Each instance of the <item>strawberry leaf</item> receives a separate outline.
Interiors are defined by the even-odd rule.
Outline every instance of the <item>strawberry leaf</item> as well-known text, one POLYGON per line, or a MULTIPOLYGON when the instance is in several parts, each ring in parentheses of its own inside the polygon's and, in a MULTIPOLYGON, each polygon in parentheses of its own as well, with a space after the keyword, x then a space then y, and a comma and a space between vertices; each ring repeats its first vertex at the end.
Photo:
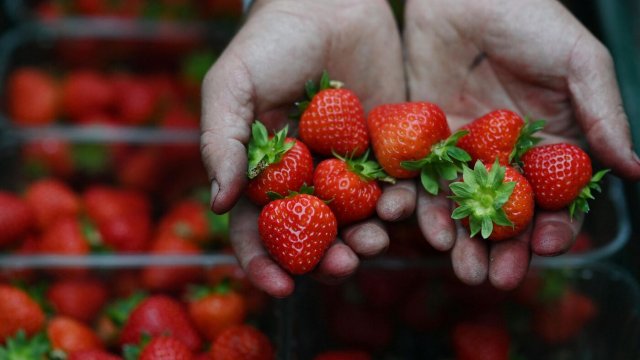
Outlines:
POLYGON ((453 212, 451 216, 456 221, 467 217, 469 219, 470 235, 474 236, 479 233, 484 239, 489 238, 494 229, 494 225, 505 226, 514 226, 503 209, 504 204, 508 201, 515 187, 515 182, 504 182, 506 168, 500 165, 497 161, 492 166, 489 172, 481 161, 477 161, 473 170, 463 165, 463 181, 450 183, 449 187, 454 195, 448 197, 456 202, 458 206, 453 212))
POLYGON ((424 167, 421 172, 421 182, 426 191, 431 194, 435 195, 439 192, 439 187, 438 183, 431 170, 430 167, 424 167))
POLYGON ((350 171, 356 174, 366 181, 376 180, 394 184, 396 179, 388 175, 376 161, 372 160, 368 160, 369 150, 367 150, 362 157, 355 159, 342 157, 334 151, 332 151, 333 155, 338 159, 347 163, 347 166, 350 171))
POLYGON ((255 121, 252 127, 252 138, 248 145, 248 169, 247 174, 249 179, 255 178, 265 169, 270 165, 277 163, 281 160, 285 153, 291 149, 295 145, 294 141, 286 142, 288 129, 286 126, 280 131, 275 134, 272 138, 269 138, 266 127, 259 121, 255 121))
POLYGON ((570 219, 573 219, 577 211, 583 213, 588 213, 590 209, 588 202, 589 199, 596 199, 593 195, 592 190, 599 192, 601 192, 601 188, 599 183, 603 178, 611 169, 605 169, 600 171, 593 175, 588 184, 583 188, 578 196, 569 206, 570 219))
POLYGON ((51 345, 44 332, 40 332, 29 339, 24 330, 20 329, 13 337, 6 339, 4 346, 0 346, 0 359, 5 359, 9 360, 32 359, 36 360, 41 359, 45 359, 46 354, 51 350, 51 345))
POLYGON ((538 120, 531 122, 528 117, 525 116, 524 120, 524 124, 520 131, 516 144, 513 149, 509 156, 509 163, 519 163, 522 155, 531 148, 540 142, 541 138, 533 136, 536 132, 541 131, 544 127, 547 121, 543 120, 538 120))

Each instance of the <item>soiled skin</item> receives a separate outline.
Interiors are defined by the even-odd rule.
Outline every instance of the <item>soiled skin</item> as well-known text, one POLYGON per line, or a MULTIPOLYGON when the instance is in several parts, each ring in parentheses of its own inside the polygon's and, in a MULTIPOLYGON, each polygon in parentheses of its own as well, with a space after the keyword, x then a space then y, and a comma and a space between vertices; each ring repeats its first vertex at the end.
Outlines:
MULTIPOLYGON (((256 286, 276 297, 290 296, 294 288, 294 280, 269 258, 262 246, 257 231, 258 209, 240 198, 246 183, 246 145, 249 139, 251 122, 258 118, 274 129, 283 125, 291 104, 302 96, 301 84, 310 78, 319 78, 321 69, 328 69, 333 78, 342 80, 361 97, 366 111, 379 104, 415 100, 435 102, 443 108, 453 130, 492 109, 506 108, 548 120, 545 136, 547 142, 574 141, 581 135, 585 136, 598 160, 617 174, 631 180, 640 180, 640 162, 632 150, 627 119, 624 113, 609 52, 556 0, 407 0, 402 41, 385 0, 257 0, 253 6, 246 23, 208 73, 203 84, 202 156, 212 182, 212 210, 220 214, 232 209, 231 240, 238 260, 256 286)), ((549 257, 569 250, 581 221, 570 221, 567 212, 539 212, 531 227, 517 238, 489 245, 477 239, 470 239, 466 231, 450 219, 451 205, 445 194, 434 197, 417 188, 415 181, 403 181, 386 188, 377 206, 378 218, 388 221, 402 219, 416 211, 425 237, 437 250, 450 250, 454 269, 460 279, 469 284, 482 283, 488 278, 495 287, 507 289, 517 286, 527 271, 531 252, 549 257)), ((387 247, 389 238, 378 220, 370 220, 346 228, 313 273, 320 281, 333 282, 350 275, 357 269, 359 256, 375 256, 387 247)))

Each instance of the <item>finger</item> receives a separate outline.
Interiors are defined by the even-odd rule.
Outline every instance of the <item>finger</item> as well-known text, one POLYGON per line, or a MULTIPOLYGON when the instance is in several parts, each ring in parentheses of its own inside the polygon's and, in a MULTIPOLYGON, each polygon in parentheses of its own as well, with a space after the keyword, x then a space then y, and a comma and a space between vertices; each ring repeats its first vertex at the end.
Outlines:
POLYGON ((632 147, 628 120, 623 108, 620 94, 614 71, 613 61, 607 49, 592 36, 584 36, 577 42, 571 55, 569 66, 568 80, 571 96, 576 108, 576 114, 596 157, 602 162, 604 166, 612 168, 614 172, 630 180, 640 180, 640 162, 632 147))
POLYGON ((294 282, 291 276, 275 262, 270 257, 264 248, 258 232, 257 220, 259 213, 257 208, 245 201, 241 201, 233 210, 230 219, 230 228, 231 244, 238 260, 250 280, 254 285, 272 296, 281 298, 291 295, 294 289, 294 282))
POLYGON ((457 237, 451 253, 452 266, 455 274, 463 283, 470 285, 478 285, 485 281, 489 267, 487 246, 483 239, 474 238, 470 238, 466 229, 457 223, 457 237))
POLYGON ((451 217, 451 203, 447 197, 446 193, 442 192, 435 196, 427 193, 424 189, 418 190, 417 213, 417 217, 420 228, 426 239, 434 248, 441 251, 445 251, 451 249, 455 241, 456 233, 456 227, 455 223, 451 217))
POLYGON ((570 249, 582 225, 583 215, 578 215, 572 221, 567 210, 562 210, 553 212, 549 211, 538 211, 534 223, 531 246, 533 253, 542 256, 554 256, 564 253, 570 249))
POLYGON ((312 276, 319 281, 329 284, 334 284, 338 283, 352 275, 357 270, 359 263, 358 257, 351 248, 338 239, 327 251, 315 270, 313 272, 312 276))
POLYGON ((489 275, 489 279, 492 285, 501 290, 511 290, 515 288, 522 282, 528 271, 530 260, 530 242, 532 227, 531 224, 524 232, 512 239, 493 243, 491 245, 490 254, 489 275))
POLYGON ((385 221, 395 221, 407 218, 414 212, 416 203, 416 186, 414 180, 403 180, 391 185, 387 185, 377 203, 377 213, 380 218, 385 221))
POLYGON ((211 207, 214 212, 221 213, 228 212, 238 199, 246 184, 246 176, 247 160, 245 144, 250 140, 250 125, 253 120, 253 112, 250 75, 240 61, 231 53, 225 53, 208 72, 203 82, 202 93, 201 150, 204 165, 211 181, 211 207))
POLYGON ((388 248, 390 239, 381 222, 377 220, 369 220, 346 227, 342 232, 342 236, 346 244, 357 254, 361 256, 368 257, 376 255, 382 252, 388 248))

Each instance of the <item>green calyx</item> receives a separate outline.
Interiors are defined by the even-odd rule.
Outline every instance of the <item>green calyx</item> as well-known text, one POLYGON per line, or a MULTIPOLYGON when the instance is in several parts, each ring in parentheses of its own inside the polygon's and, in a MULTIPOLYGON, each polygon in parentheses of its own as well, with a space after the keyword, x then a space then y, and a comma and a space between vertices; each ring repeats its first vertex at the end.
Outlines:
POLYGON ((515 182, 504 182, 506 168, 496 160, 489 172, 481 161, 477 161, 473 170, 463 165, 463 182, 455 182, 450 184, 450 189, 454 195, 449 197, 459 205, 452 213, 452 218, 458 220, 468 218, 472 237, 479 233, 486 240, 493 231, 494 224, 502 226, 513 226, 503 209, 503 205, 507 202, 513 191, 516 184, 515 182))
POLYGON ((524 124, 519 134, 516 144, 513 149, 509 156, 509 163, 518 163, 522 155, 531 148, 540 142, 541 138, 534 136, 535 133, 541 131, 544 127, 547 121, 541 120, 530 121, 528 117, 524 117, 524 124))
POLYGON ((404 169, 414 171, 420 171, 421 182, 426 191, 436 196, 440 190, 439 179, 443 178, 450 181, 456 179, 463 168, 471 159, 468 153, 455 145, 462 136, 469 134, 467 130, 461 130, 456 132, 446 139, 432 146, 431 153, 424 158, 414 161, 403 161, 401 165, 404 169))
POLYGON ((267 194, 270 200, 277 200, 292 197, 296 195, 303 194, 313 195, 314 191, 314 187, 310 186, 305 183, 305 184, 302 185, 298 191, 294 191, 290 190, 288 194, 286 196, 272 191, 268 191, 267 194))
POLYGON ((393 184, 394 184, 396 179, 387 174, 377 162, 373 160, 368 160, 369 153, 368 149, 363 156, 358 158, 347 157, 347 158, 341 156, 335 152, 332 152, 336 158, 346 163, 349 170, 350 171, 356 174, 365 181, 369 181, 376 180, 393 184))
POLYGON ((192 285, 188 286, 188 298, 191 300, 200 300, 205 298, 210 295, 215 294, 224 295, 229 293, 233 290, 231 282, 229 278, 225 277, 224 279, 214 286, 192 285))
POLYGON ((268 132, 265 126, 260 122, 256 120, 252 126, 252 137, 248 145, 248 170, 247 174, 250 180, 256 177, 270 165, 279 162, 282 158, 284 154, 294 146, 294 142, 286 142, 288 128, 286 127, 280 131, 275 133, 273 137, 269 138, 268 132))
POLYGON ((570 270, 566 269, 550 269, 545 271, 541 275, 542 281, 542 285, 537 294, 535 295, 537 300, 543 303, 551 303, 561 298, 564 294, 569 286, 569 282, 570 270))
POLYGON ((110 304, 106 307, 105 312, 109 319, 120 329, 125 324, 128 319, 130 314, 143 300, 147 298, 147 294, 143 292, 139 291, 134 293, 128 297, 123 299, 119 299, 110 304))
POLYGON ((589 212, 590 208, 588 204, 588 199, 594 199, 592 191, 602 192, 599 183, 606 174, 611 170, 609 169, 606 169, 599 171, 594 175, 593 175, 589 182, 582 190, 578 196, 569 206, 569 213, 572 220, 577 211, 583 213, 589 212))
POLYGON ((299 102, 295 102, 296 110, 292 115, 291 113, 291 118, 295 119, 299 119, 307 108, 309 106, 310 102, 316 94, 323 90, 332 88, 337 89, 344 87, 344 83, 336 80, 331 80, 327 71, 328 70, 324 70, 321 76, 319 84, 312 80, 308 80, 305 84, 305 90, 306 100, 299 102))
POLYGON ((30 338, 28 338, 24 330, 20 330, 12 337, 7 339, 4 346, 0 346, 0 359, 13 360, 34 360, 47 359, 47 354, 51 351, 51 346, 44 332, 40 332, 30 338))

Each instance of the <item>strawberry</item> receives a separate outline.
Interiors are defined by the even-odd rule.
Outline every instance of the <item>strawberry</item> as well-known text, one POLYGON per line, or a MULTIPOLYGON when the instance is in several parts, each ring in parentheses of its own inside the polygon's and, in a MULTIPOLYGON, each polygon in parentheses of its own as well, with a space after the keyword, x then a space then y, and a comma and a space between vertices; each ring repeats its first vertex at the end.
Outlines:
POLYGON ((590 234, 584 230, 577 234, 574 244, 570 249, 568 253, 584 253, 589 251, 594 248, 594 241, 590 234))
POLYGON ((67 217, 75 217, 80 213, 81 205, 80 200, 76 193, 66 184, 56 179, 43 179, 29 184, 25 192, 25 198, 35 212, 37 224, 42 231, 47 228, 59 219, 67 217))
POLYGON ((144 300, 133 310, 121 331, 120 338, 120 344, 134 344, 139 343, 143 334, 151 336, 171 336, 180 341, 192 351, 196 351, 202 346, 202 341, 182 304, 172 298, 162 295, 149 296, 144 300))
POLYGON ((497 159, 501 165, 507 165, 518 161, 521 155, 537 143, 540 139, 532 135, 543 128, 545 123, 542 119, 531 123, 525 117, 525 121, 513 111, 502 109, 491 111, 461 128, 470 132, 459 139, 458 146, 469 154, 473 163, 479 160, 485 163, 492 163, 497 159))
POLYGON ((122 358, 118 356, 112 354, 103 350, 92 349, 94 350, 82 350, 73 352, 68 355, 67 360, 122 360, 122 358))
POLYGON ((363 157, 356 159, 347 159, 335 154, 336 158, 324 160, 318 164, 314 172, 313 181, 315 195, 326 201, 336 217, 340 225, 344 225, 368 218, 375 212, 377 202, 382 192, 377 180, 381 180, 389 182, 395 181, 385 174, 376 162, 367 160, 367 152, 363 157))
POLYGON ((559 344, 570 340, 582 331, 585 326, 596 316, 598 311, 595 303, 588 297, 568 287, 564 287, 555 297, 548 297, 535 308, 533 315, 533 322, 532 326, 536 334, 548 344, 559 344))
POLYGON ((292 274, 303 274, 312 270, 318 263, 325 252, 337 236, 337 220, 329 207, 321 200, 313 195, 303 194, 295 194, 287 198, 272 201, 263 208, 258 220, 259 233, 264 245, 273 258, 282 266, 292 274))
MULTIPOLYGON (((146 267, 142 271, 141 278, 143 286, 147 289, 169 291, 182 289, 185 285, 196 282, 202 275, 202 269, 197 266, 169 266, 155 265, 146 267)), ((197 255, 202 253, 202 250, 194 243, 170 233, 159 233, 152 245, 149 253, 152 255, 197 255)))
MULTIPOLYGON (((162 119, 160 124, 161 128, 170 131, 191 131, 197 134, 199 130, 199 121, 198 117, 190 113, 185 109, 179 107, 175 107, 167 112, 162 119)), ((162 158, 170 164, 179 164, 183 161, 187 161, 191 159, 200 159, 200 148, 197 142, 190 143, 168 144, 161 147, 162 158)))
POLYGON ((209 216, 210 210, 202 203, 198 201, 185 199, 180 201, 171 208, 160 220, 158 227, 158 232, 169 232, 199 244, 206 244, 210 239, 213 234, 215 224, 211 222, 209 216))
POLYGON ((24 67, 14 70, 9 77, 7 86, 8 112, 14 122, 19 125, 31 126, 46 125, 55 121, 58 114, 59 99, 58 86, 55 79, 45 72, 35 68, 24 67))
POLYGON ((28 339, 26 332, 21 330, 16 333, 16 335, 7 339, 4 347, 0 341, 0 359, 5 359, 9 360, 18 359, 48 359, 47 355, 50 351, 50 345, 44 333, 40 332, 28 339))
POLYGON ((117 116, 123 124, 131 126, 139 126, 148 123, 151 119, 158 105, 157 97, 157 93, 150 82, 146 82, 144 79, 135 77, 121 77, 114 82, 114 89, 116 93, 116 98, 115 103, 117 116))
POLYGON ((356 350, 335 350, 331 351, 326 351, 319 354, 314 357, 314 360, 371 360, 372 358, 370 354, 364 351, 356 350))
POLYGON ((143 348, 138 359, 141 360, 190 360, 194 358, 194 354, 185 344, 173 337, 161 336, 154 338, 147 344, 143 348))
POLYGON ((85 209, 90 218, 97 223, 122 216, 127 216, 138 213, 150 214, 151 208, 150 200, 144 193, 136 191, 117 188, 104 185, 93 185, 86 188, 82 195, 82 199, 85 205, 85 209))
POLYGON ((522 157, 524 175, 531 184, 535 197, 536 205, 545 210, 558 210, 568 207, 572 218, 576 211, 589 212, 588 199, 593 199, 592 190, 601 191, 598 183, 609 170, 601 170, 592 176, 592 169, 590 157, 580 147, 570 144, 560 143, 535 147, 526 152, 522 157))
POLYGON ((63 315, 85 323, 90 323, 95 317, 106 302, 107 301, 108 291, 106 284, 101 281, 96 279, 87 278, 85 279, 62 279, 54 282, 49 288, 46 293, 46 298, 53 308, 56 314, 63 315))
POLYGON ((66 353, 70 353, 83 350, 102 349, 104 346, 94 331, 87 325, 81 322, 65 316, 56 316, 49 320, 46 330, 47 336, 53 349, 62 351, 66 353))
POLYGON ((334 152, 342 156, 361 156, 369 147, 369 137, 363 107, 357 95, 350 90, 342 88, 343 84, 337 81, 330 81, 328 74, 325 70, 321 78, 319 87, 311 80, 306 83, 306 91, 309 101, 299 103, 298 107, 301 112, 299 127, 299 137, 313 152, 320 155, 329 156, 334 152))
POLYGON ((501 166, 497 161, 489 167, 489 172, 482 162, 477 161, 473 170, 464 165, 463 172, 463 181, 451 183, 450 187, 454 195, 450 197, 459 205, 452 213, 452 219, 463 219, 463 224, 470 226, 470 235, 475 236, 478 232, 485 239, 496 241, 507 239, 517 235, 526 229, 533 217, 534 207, 534 201, 531 187, 526 178, 513 168, 509 166, 501 166))
POLYGON ((266 205, 270 200, 268 193, 272 192, 285 195, 292 191, 297 191, 305 184, 311 184, 313 177, 313 162, 310 152, 303 143, 292 138, 287 138, 287 127, 276 133, 274 137, 269 138, 267 131, 263 124, 257 121, 252 125, 252 138, 248 145, 248 172, 249 182, 246 193, 250 200, 259 205, 266 205))
POLYGON ((452 342, 457 360, 508 360, 510 352, 510 337, 504 324, 495 322, 476 320, 466 320, 455 325, 452 331, 452 342))
POLYGON ((0 314, 0 344, 4 343, 7 339, 15 335, 19 330, 23 330, 28 336, 30 336, 41 330, 44 325, 45 319, 45 315, 40 305, 28 295, 25 291, 13 286, 0 284, 0 314))
MULTIPOLYGON (((52 254, 68 256, 77 256, 88 255, 91 250, 88 239, 83 230, 82 224, 75 217, 67 217, 58 220, 43 233, 38 246, 38 252, 41 254, 52 254)), ((87 275, 88 269, 84 267, 71 267, 57 268, 47 269, 49 273, 59 277, 68 277, 77 278, 87 275)))
POLYGON ((135 213, 124 216, 117 216, 103 221, 98 224, 98 231, 100 235, 101 245, 120 253, 131 253, 142 252, 148 249, 151 237, 152 229, 151 220, 149 214, 141 213, 135 213))
POLYGON ((0 191, 0 248, 6 247, 24 239, 35 224, 35 219, 34 212, 29 203, 9 192, 0 191))
POLYGON ((424 102, 415 102, 411 103, 385 104, 374 108, 370 113, 367 120, 373 149, 377 159, 384 170, 390 175, 397 178, 412 178, 420 174, 422 184, 429 193, 437 194, 439 190, 438 182, 440 177, 449 180, 455 179, 463 164, 470 159, 468 154, 461 149, 455 146, 457 140, 467 132, 461 131, 451 135, 444 112, 435 104, 424 102))
POLYGON ((98 335, 108 347, 114 347, 118 342, 121 329, 128 320, 133 311, 141 302, 147 298, 147 294, 136 290, 131 293, 122 297, 112 300, 103 308, 96 322, 95 328, 98 335))
POLYGON ((52 176, 63 179, 68 179, 73 175, 75 166, 73 156, 72 147, 67 141, 53 138, 44 138, 25 144, 22 148, 22 161, 29 176, 36 178, 47 176, 52 176))
POLYGON ((112 85, 104 75, 90 70, 81 70, 68 73, 62 88, 62 105, 66 114, 69 116, 72 121, 78 121, 92 114, 104 112, 110 109, 114 103, 116 94, 112 85))
POLYGON ((212 345, 209 353, 212 359, 221 360, 270 360, 275 359, 273 346, 267 336, 257 329, 248 325, 238 325, 226 329, 215 340, 212 345))
POLYGON ((188 306, 189 313, 196 327, 206 340, 213 341, 225 329, 235 325, 239 325, 243 323, 247 314, 247 305, 243 296, 230 288, 229 282, 224 281, 212 289, 200 287, 191 289, 191 294, 188 306))
POLYGON ((124 161, 117 165, 116 173, 119 183, 124 187, 148 193, 160 190, 161 186, 161 181, 167 174, 164 161, 158 148, 154 147, 143 147, 133 151, 124 161))

